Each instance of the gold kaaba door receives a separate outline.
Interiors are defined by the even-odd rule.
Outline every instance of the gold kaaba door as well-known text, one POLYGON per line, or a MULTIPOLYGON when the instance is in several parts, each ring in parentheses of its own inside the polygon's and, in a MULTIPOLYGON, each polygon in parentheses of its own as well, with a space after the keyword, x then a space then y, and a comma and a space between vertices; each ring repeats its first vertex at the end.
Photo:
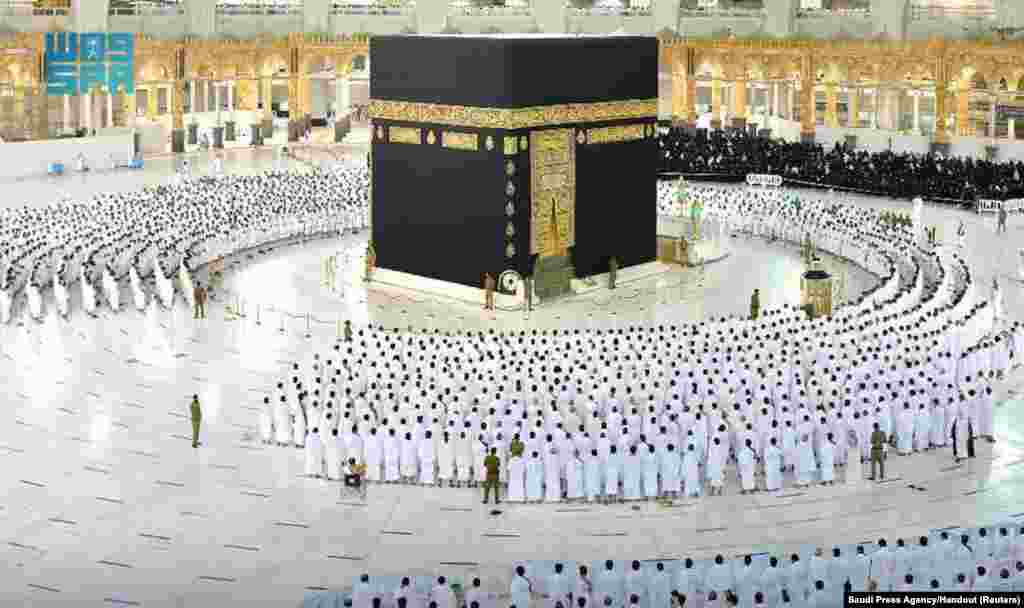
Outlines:
POLYGON ((531 252, 546 257, 566 255, 567 249, 575 244, 575 163, 574 152, 575 142, 572 129, 536 130, 530 134, 531 174, 531 252))

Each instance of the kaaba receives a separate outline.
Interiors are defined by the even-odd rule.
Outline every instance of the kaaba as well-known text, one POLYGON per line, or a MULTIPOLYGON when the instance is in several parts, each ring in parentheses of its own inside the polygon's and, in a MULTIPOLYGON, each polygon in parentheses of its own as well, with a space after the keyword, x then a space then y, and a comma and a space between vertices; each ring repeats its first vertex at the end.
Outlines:
POLYGON ((374 36, 370 43, 371 189, 372 242, 377 267, 480 289, 485 272, 499 278, 509 271, 535 278, 535 291, 542 298, 567 292, 570 280, 607 272, 613 256, 621 269, 656 259, 656 143, 658 46, 654 37, 614 36, 400 36, 374 36))

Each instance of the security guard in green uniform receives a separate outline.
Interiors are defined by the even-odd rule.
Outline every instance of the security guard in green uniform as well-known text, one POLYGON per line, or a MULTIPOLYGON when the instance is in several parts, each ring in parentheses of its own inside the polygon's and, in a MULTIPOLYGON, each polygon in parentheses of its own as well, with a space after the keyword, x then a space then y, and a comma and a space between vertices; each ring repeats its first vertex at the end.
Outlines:
POLYGON ((870 436, 871 448, 871 480, 876 480, 876 465, 878 469, 880 479, 885 479, 884 469, 884 465, 886 437, 885 433, 880 430, 880 425, 876 422, 874 425, 874 430, 870 436))
POLYGON ((515 435, 512 440, 510 447, 510 453, 512 457, 522 456, 525 447, 523 443, 519 439, 518 435, 515 435))
POLYGON ((750 316, 751 320, 757 320, 759 316, 760 306, 759 293, 759 289, 754 289, 750 301, 750 316))
POLYGON ((490 491, 493 487, 495 499, 495 504, 500 503, 499 484, 499 476, 500 460, 497 455, 497 448, 491 448, 490 454, 484 459, 484 467, 486 471, 486 475, 484 483, 484 492, 483 503, 488 504, 490 491))
POLYGON ((197 448, 199 445, 199 433, 202 416, 198 395, 194 395, 190 406, 191 420, 193 432, 193 437, 192 444, 193 448, 197 448))

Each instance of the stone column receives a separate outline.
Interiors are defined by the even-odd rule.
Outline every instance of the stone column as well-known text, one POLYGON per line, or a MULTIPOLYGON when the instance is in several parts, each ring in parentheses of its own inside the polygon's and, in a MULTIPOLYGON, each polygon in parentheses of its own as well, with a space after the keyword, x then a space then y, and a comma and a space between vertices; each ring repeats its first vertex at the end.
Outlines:
POLYGON ((860 96, 861 92, 858 87, 853 87, 849 89, 848 113, 848 127, 851 128, 856 129, 860 127, 859 117, 860 111, 860 96))
POLYGON ((190 113, 194 115, 197 113, 197 86, 199 81, 193 80, 191 83, 189 95, 190 99, 190 113))
POLYGON ((787 103, 785 115, 785 120, 792 120, 795 113, 796 95, 796 89, 794 83, 787 83, 787 103))
POLYGON ((933 143, 938 146, 944 146, 949 144, 947 117, 947 103, 948 83, 941 78, 939 78, 935 85, 934 93, 935 97, 935 107, 933 143))
POLYGON ((134 126, 137 111, 136 108, 136 102, 135 95, 125 92, 122 97, 122 101, 124 105, 123 109, 125 116, 125 126, 134 126))
POLYGON ((347 114, 351 105, 351 89, 349 75, 345 74, 338 77, 335 82, 336 90, 336 117, 339 119, 347 114))
POLYGON ((989 136, 991 138, 995 138, 997 133, 996 125, 997 119, 996 107, 999 96, 993 95, 990 101, 990 106, 988 130, 989 136))
POLYGON ((215 104, 214 111, 219 114, 223 108, 222 85, 219 83, 213 83, 214 89, 214 102, 215 104))
POLYGON ((826 93, 826 102, 825 125, 831 128, 836 128, 839 126, 838 113, 838 95, 836 83, 829 83, 825 85, 826 93))
POLYGON ((234 91, 235 81, 230 81, 226 84, 227 96, 227 112, 234 112, 234 91))
POLYGON ((871 94, 872 96, 871 129, 876 130, 879 128, 880 120, 880 92, 877 84, 872 90, 871 94))
POLYGON ((173 88, 169 90, 170 97, 169 104, 172 116, 172 152, 177 153, 185 153, 186 136, 184 118, 185 81, 182 78, 174 81, 173 88))
POLYGON ((289 78, 288 85, 289 132, 288 141, 292 142, 298 141, 300 136, 300 118, 301 114, 300 97, 300 90, 299 79, 297 75, 293 75, 289 78))
POLYGON ((1015 127, 1015 119, 1010 118, 1008 121, 1008 127, 1007 138, 1010 140, 1016 140, 1015 127))
POLYGON ((800 103, 801 141, 809 142, 813 142, 815 137, 816 129, 815 94, 815 84, 809 80, 804 80, 801 82, 800 103))
POLYGON ((66 132, 71 129, 72 116, 71 113, 71 96, 66 94, 63 97, 63 127, 66 132))
POLYGON ((733 125, 745 129, 748 111, 747 96, 747 81, 743 79, 735 81, 734 85, 733 98, 734 106, 733 125))
POLYGON ((82 126, 86 131, 86 135, 91 135, 92 124, 92 95, 91 91, 83 91, 80 96, 81 96, 82 115, 82 126))
POLYGON ((920 104, 921 100, 920 91, 915 90, 912 92, 913 98, 913 130, 915 134, 921 134, 920 111, 920 104))
POLYGON ((273 82, 272 78, 268 76, 261 81, 262 91, 261 97, 263 101, 261 135, 261 141, 268 140, 273 136, 273 115, 272 111, 273 87, 273 82))
POLYGON ((712 89, 711 94, 711 129, 720 129, 722 126, 721 117, 722 95, 722 82, 716 77, 711 84, 712 89))
POLYGON ((780 106, 780 86, 778 82, 772 83, 773 91, 772 106, 770 114, 772 116, 781 117, 782 114, 780 106))
POLYGON ((146 88, 147 94, 147 108, 146 115, 148 119, 155 120, 157 113, 157 96, 158 88, 154 84, 146 88))
POLYGON ((957 131, 958 135, 963 136, 973 135, 971 127, 969 124, 969 90, 961 89, 958 91, 956 116, 957 126, 957 131))
POLYGON ((114 126, 113 114, 114 104, 113 99, 113 95, 110 91, 106 95, 107 100, 106 115, 106 124, 108 128, 114 126))
POLYGON ((39 84, 33 87, 32 92, 34 99, 34 105, 38 106, 34 128, 34 139, 40 140, 49 138, 49 98, 48 98, 45 84, 39 84))
POLYGON ((23 86, 19 85, 15 87, 14 94, 14 111, 15 123, 20 128, 24 126, 24 120, 26 112, 26 92, 23 86))

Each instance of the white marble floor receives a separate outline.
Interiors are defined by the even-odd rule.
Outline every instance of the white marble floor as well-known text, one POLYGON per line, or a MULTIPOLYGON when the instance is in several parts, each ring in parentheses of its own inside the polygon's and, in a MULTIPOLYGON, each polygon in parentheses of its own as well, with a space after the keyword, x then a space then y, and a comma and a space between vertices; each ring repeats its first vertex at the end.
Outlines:
MULTIPOLYGON (((222 305, 211 306, 209 321, 194 321, 184 306, 154 318, 129 312, 92 319, 75 313, 70 322, 14 325, 0 329, 0 396, 8 409, 0 429, 0 605, 293 606, 308 588, 340 588, 360 572, 464 575, 479 571, 491 584, 505 580, 517 560, 694 557, 917 534, 934 528, 1024 516, 1024 440, 1019 395, 1024 379, 1019 371, 1004 385, 997 415, 998 444, 981 443, 979 459, 954 469, 949 452, 931 452, 889 462, 891 483, 786 490, 779 495, 740 496, 732 487, 726 496, 665 506, 504 505, 500 515, 490 515, 475 490, 373 486, 365 504, 343 494, 338 484, 304 478, 298 451, 263 446, 255 439, 256 405, 287 361, 333 339, 339 318, 443 327, 530 327, 684 320, 745 310, 749 291, 760 286, 764 305, 795 301, 800 267, 796 248, 737 238, 731 258, 708 267, 702 286, 693 271, 676 271, 622 287, 614 297, 604 291, 537 311, 527 320, 519 312, 486 316, 477 308, 395 291, 365 291, 351 268, 339 292, 321 286, 320 261, 330 253, 361 247, 361 236, 252 251, 228 276, 232 297, 246 303, 246 318, 228 321, 222 305), (203 404, 203 446, 196 451, 189 446, 188 401, 197 392, 203 404)), ((1024 221, 1013 217, 1009 237, 995 236, 992 224, 958 211, 928 207, 925 219, 950 236, 962 217, 973 233, 968 258, 984 285, 993 276, 1015 275, 1013 248, 1024 221)), ((131 178, 91 176, 69 186, 47 182, 18 182, 15 199, 39 205, 60 187, 78 193, 166 180, 171 162, 163 169, 156 163, 131 178)), ((238 153, 228 170, 258 170, 270 161, 256 153, 238 153)), ((1022 289, 1016 282, 1007 286, 1007 310, 1018 319, 1022 289)), ((865 272, 849 269, 852 293, 871 284, 865 272)), ((857 198, 857 204, 909 207, 898 203, 857 198)))

